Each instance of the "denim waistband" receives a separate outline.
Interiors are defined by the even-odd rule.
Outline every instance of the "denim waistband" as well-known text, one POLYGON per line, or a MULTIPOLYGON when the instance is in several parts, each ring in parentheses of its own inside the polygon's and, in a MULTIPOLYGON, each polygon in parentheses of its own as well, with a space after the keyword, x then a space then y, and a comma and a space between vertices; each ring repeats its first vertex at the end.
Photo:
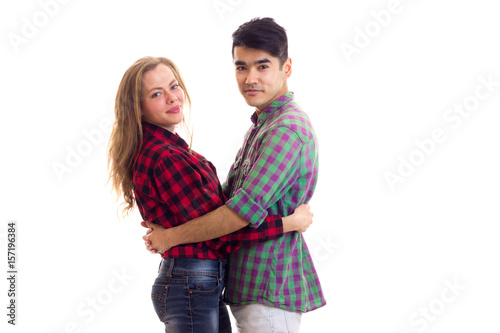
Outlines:
POLYGON ((220 278, 224 276, 227 260, 206 260, 202 259, 180 258, 163 258, 160 264, 158 272, 163 273, 170 277, 174 274, 212 276, 220 278))

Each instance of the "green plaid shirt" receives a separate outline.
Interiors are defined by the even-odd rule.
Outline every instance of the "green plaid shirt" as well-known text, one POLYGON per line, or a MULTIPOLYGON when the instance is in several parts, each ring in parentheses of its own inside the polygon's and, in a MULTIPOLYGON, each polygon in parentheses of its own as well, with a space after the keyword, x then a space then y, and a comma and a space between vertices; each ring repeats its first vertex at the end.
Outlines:
MULTIPOLYGON (((253 124, 245 135, 244 142, 229 172, 228 178, 223 185, 224 194, 230 198, 226 204, 249 221, 252 226, 257 227, 262 223, 267 215, 278 215, 286 216, 292 213, 298 205, 309 201, 313 194, 317 181, 318 162, 316 137, 308 117, 295 102, 291 91, 272 102, 257 118, 256 112, 252 117, 253 124)), ((322 289, 310 254, 304 239, 299 232, 291 232, 273 240, 242 248, 230 255, 227 284, 225 294, 226 302, 233 305, 241 305, 259 303, 294 311, 307 312, 325 305, 322 289)))

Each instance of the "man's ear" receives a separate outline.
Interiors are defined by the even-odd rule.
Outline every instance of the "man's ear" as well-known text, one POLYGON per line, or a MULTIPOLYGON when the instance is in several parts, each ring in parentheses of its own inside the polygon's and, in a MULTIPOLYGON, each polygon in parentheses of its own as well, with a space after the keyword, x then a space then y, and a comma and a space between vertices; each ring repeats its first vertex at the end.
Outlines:
POLYGON ((284 73, 284 77, 287 79, 291 76, 292 72, 292 59, 289 57, 288 57, 282 67, 284 73))

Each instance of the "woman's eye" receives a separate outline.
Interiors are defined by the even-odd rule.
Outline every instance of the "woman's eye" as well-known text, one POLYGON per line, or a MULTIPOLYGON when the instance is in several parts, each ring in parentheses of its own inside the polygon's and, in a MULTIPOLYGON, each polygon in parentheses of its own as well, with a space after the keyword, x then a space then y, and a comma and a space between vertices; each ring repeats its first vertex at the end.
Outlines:
POLYGON ((179 85, 174 85, 170 88, 173 90, 180 88, 179 87, 179 85))
POLYGON ((152 97, 152 98, 156 98, 160 96, 161 93, 159 92, 157 92, 153 94, 152 97))

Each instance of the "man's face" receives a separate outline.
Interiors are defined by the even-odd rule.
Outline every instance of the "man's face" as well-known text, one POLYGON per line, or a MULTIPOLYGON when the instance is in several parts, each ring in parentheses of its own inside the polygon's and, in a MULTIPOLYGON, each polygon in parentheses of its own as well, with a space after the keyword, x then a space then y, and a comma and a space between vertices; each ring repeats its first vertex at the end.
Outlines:
POLYGON ((273 101, 288 91, 287 83, 286 79, 291 75, 291 60, 289 57, 281 67, 279 58, 273 56, 265 50, 236 46, 234 49, 234 62, 236 73, 236 79, 241 93, 248 105, 256 107, 260 113, 273 101))

